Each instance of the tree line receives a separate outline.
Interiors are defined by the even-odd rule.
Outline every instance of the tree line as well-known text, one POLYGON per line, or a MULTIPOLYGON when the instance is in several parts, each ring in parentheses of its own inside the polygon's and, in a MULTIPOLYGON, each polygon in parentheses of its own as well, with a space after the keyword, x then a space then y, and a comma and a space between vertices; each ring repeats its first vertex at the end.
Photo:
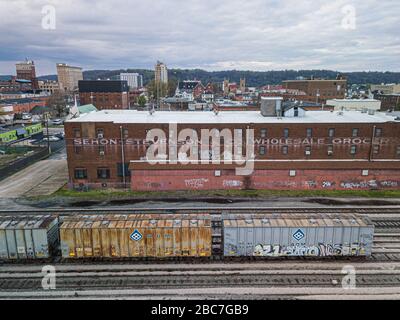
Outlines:
MULTIPOLYGON (((392 83, 400 83, 400 72, 376 72, 372 71, 358 72, 347 72, 343 73, 339 71, 325 70, 292 70, 270 71, 242 71, 238 70, 222 71, 207 71, 199 69, 168 69, 168 75, 170 80, 179 81, 196 79, 201 81, 205 85, 209 82, 216 83, 228 79, 232 82, 239 82, 240 78, 246 78, 246 86, 252 86, 257 87, 270 84, 271 85, 279 84, 286 80, 293 80, 299 77, 309 78, 309 77, 333 79, 339 74, 344 74, 347 78, 349 84, 369 84, 392 83)), ((149 85, 154 78, 154 71, 145 69, 129 69, 125 70, 122 69, 118 70, 96 70, 84 71, 84 79, 88 80, 105 79, 116 79, 121 72, 135 72, 141 74, 143 78, 144 85, 149 85)), ((41 77, 41 79, 51 79, 56 80, 56 76, 49 76, 41 77)))

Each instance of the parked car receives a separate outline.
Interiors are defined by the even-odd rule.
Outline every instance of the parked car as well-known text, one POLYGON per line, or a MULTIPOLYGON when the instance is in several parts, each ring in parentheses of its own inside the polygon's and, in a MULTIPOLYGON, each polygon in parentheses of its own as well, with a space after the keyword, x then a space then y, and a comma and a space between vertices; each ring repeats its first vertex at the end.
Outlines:
POLYGON ((47 136, 49 137, 45 137, 41 140, 44 141, 55 142, 60 140, 60 138, 55 136, 47 136))
POLYGON ((53 125, 62 125, 64 121, 61 119, 53 119, 52 122, 53 125))
POLYGON ((24 120, 28 120, 32 119, 32 115, 28 113, 22 113, 22 115, 21 119, 24 120))
POLYGON ((65 133, 63 132, 58 132, 60 133, 56 133, 54 136, 59 138, 60 139, 64 139, 65 135, 65 133))

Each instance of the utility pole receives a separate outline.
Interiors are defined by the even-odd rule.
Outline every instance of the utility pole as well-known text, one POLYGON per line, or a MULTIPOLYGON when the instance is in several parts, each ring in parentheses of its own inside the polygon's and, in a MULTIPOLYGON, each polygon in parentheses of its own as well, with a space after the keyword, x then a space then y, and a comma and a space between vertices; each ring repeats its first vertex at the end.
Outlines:
POLYGON ((121 146, 121 151, 122 163, 122 167, 123 185, 125 189, 126 187, 126 183, 125 166, 125 158, 124 145, 123 132, 123 128, 124 127, 120 126, 120 130, 121 146))
POLYGON ((48 128, 49 114, 47 113, 45 113, 46 130, 47 134, 47 146, 49 156, 51 152, 50 146, 49 135, 49 126, 48 128))

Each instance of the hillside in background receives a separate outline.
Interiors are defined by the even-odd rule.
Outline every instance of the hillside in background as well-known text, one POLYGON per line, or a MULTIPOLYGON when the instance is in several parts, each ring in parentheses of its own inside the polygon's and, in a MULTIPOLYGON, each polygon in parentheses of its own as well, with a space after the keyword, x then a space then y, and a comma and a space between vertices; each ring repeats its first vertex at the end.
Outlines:
MULTIPOLYGON (((300 76, 308 78, 312 76, 319 78, 334 79, 340 71, 322 70, 297 70, 267 71, 263 72, 251 71, 239 71, 235 70, 227 71, 214 71, 210 72, 199 69, 168 69, 169 79, 181 80, 195 79, 200 80, 205 84, 209 82, 221 82, 225 79, 229 79, 232 82, 239 82, 240 78, 246 78, 247 86, 261 86, 269 84, 279 84, 285 80, 293 80, 300 76)), ((392 83, 400 83, 400 72, 349 72, 343 74, 347 76, 349 84, 369 84, 392 83)), ((151 81, 154 77, 154 73, 152 70, 140 69, 132 69, 124 70, 98 70, 84 71, 84 80, 109 79, 115 79, 122 72, 135 72, 143 75, 143 80, 145 85, 151 81)), ((56 80, 57 76, 53 75, 39 77, 42 79, 56 80)))

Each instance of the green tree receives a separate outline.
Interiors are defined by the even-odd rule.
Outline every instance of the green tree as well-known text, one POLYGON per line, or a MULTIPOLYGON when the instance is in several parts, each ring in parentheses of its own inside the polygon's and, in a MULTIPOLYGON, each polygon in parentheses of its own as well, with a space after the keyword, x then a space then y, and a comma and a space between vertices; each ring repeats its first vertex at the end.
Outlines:
POLYGON ((141 108, 144 108, 147 102, 147 100, 145 96, 141 95, 138 98, 138 103, 141 108))

